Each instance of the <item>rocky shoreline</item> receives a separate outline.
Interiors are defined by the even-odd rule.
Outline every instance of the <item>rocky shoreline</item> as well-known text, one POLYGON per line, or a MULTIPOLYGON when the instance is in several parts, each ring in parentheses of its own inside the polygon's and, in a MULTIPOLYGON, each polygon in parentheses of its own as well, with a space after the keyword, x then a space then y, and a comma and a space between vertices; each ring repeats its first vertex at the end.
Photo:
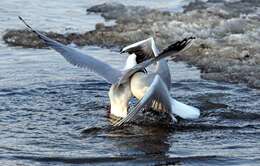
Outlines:
MULTIPOLYGON (((116 47, 121 48, 126 45, 152 36, 154 37, 159 48, 163 48, 164 46, 188 36, 194 36, 197 38, 192 47, 176 58, 176 60, 181 60, 199 67, 201 69, 202 77, 206 79, 236 83, 246 83, 249 87, 260 88, 260 4, 255 0, 208 0, 208 2, 195 1, 184 7, 184 13, 173 13, 140 7, 129 6, 125 6, 121 4, 103 4, 91 7, 86 12, 100 13, 106 20, 116 20, 116 25, 110 26, 106 26, 102 23, 98 23, 95 30, 80 34, 76 33, 60 34, 53 32, 45 33, 50 37, 65 44, 73 43, 79 46, 90 45, 97 45, 103 47, 112 48, 116 47)), ((25 30, 8 30, 3 39, 9 46, 21 46, 27 48, 44 48, 45 46, 34 34, 25 30)))

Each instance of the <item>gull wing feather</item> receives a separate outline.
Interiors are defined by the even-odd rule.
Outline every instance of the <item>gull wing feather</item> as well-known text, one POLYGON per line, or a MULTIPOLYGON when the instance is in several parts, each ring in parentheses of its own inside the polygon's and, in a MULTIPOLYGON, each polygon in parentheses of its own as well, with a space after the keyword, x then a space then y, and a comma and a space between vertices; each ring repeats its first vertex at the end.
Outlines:
POLYGON ((54 40, 53 40, 39 32, 33 29, 20 17, 18 18, 33 32, 38 35, 38 37, 44 41, 47 45, 58 52, 70 63, 74 65, 82 68, 86 68, 98 74, 103 77, 106 81, 112 84, 113 84, 117 83, 119 79, 122 74, 121 71, 120 71, 105 63, 99 60, 88 55, 84 54, 77 50, 71 47, 67 46, 64 45, 54 40))
MULTIPOLYGON (((154 39, 151 36, 150 38, 143 40, 125 47, 121 50, 121 53, 127 52, 127 53, 136 55, 136 58, 137 64, 141 63, 144 61, 158 56, 159 52, 157 48, 156 47, 154 39)), ((160 75, 161 79, 163 79, 169 89, 170 89, 171 81, 171 76, 170 74, 168 65, 166 61, 162 59, 157 65, 156 70, 154 71, 155 73, 160 75)))
POLYGON ((190 46, 191 42, 194 38, 192 37, 188 38, 186 38, 181 41, 177 41, 176 43, 172 44, 162 51, 159 55, 155 57, 142 62, 134 66, 133 68, 126 70, 120 79, 118 83, 119 85, 123 83, 128 81, 131 76, 138 71, 139 71, 150 65, 159 61, 164 58, 169 57, 167 56, 172 56, 176 55, 182 51, 186 49, 190 46))
POLYGON ((153 58, 157 56, 158 56, 157 51, 157 49, 155 45, 154 39, 151 37, 147 39, 146 39, 130 45, 123 48, 123 49, 119 52, 124 53, 126 52, 130 54, 134 54, 138 57, 136 59, 137 63, 140 63, 148 59, 153 58))
POLYGON ((127 122, 128 122, 134 118, 137 114, 138 112, 144 108, 148 108, 151 107, 154 109, 169 113, 174 121, 177 121, 173 115, 172 114, 171 98, 168 90, 165 84, 158 74, 156 75, 152 83, 148 89, 146 93, 141 100, 137 103, 135 107, 129 111, 129 113, 126 117, 115 124, 113 125, 116 126, 120 126, 127 122))

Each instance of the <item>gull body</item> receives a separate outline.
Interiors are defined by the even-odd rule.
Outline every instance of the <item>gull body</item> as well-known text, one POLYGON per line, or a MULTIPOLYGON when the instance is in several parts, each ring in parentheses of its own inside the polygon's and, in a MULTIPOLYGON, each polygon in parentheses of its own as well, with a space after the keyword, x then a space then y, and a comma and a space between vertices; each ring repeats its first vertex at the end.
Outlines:
POLYGON ((140 100, 142 99, 144 95, 147 91, 152 83, 153 80, 155 76, 153 73, 153 75, 149 74, 146 74, 142 72, 138 72, 134 74, 131 79, 130 84, 132 94, 138 99, 140 100))
POLYGON ((123 84, 119 87, 118 87, 115 85, 111 85, 110 89, 108 94, 109 96, 111 108, 110 109, 110 113, 114 116, 124 118, 127 116, 128 110, 128 105, 130 98, 131 100, 132 94, 130 88, 130 83, 128 82, 123 84))
MULTIPOLYGON (((128 108, 128 105, 129 101, 133 95, 132 94, 130 86, 130 81, 125 82, 125 83, 118 87, 117 85, 113 84, 111 86, 108 95, 109 93, 110 105, 111 103, 110 113, 115 116, 118 117, 125 118, 127 115, 129 106, 128 108)), ((133 67, 137 64, 135 58, 136 60, 136 56, 137 55, 133 54, 129 56, 128 55, 125 66, 123 70, 127 70, 132 68, 133 67)))

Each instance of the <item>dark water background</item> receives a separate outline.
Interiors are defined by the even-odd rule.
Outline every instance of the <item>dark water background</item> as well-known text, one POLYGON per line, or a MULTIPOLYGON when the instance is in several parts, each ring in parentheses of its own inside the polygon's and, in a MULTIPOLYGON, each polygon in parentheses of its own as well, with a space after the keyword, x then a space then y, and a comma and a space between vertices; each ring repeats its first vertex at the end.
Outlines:
MULTIPOLYGON (((192 121, 181 121, 175 126, 167 127, 159 123, 145 124, 135 124, 119 129, 110 128, 110 121, 107 116, 109 101, 107 93, 110 85, 92 73, 72 66, 54 51, 46 49, 28 49, 8 47, 1 40, 0 45, 0 165, 72 165, 80 164, 119 165, 125 164, 132 165, 136 164, 143 165, 169 164, 190 165, 260 165, 260 94, 259 90, 250 89, 243 85, 236 85, 204 80, 200 79, 200 72, 195 68, 182 63, 170 62, 172 77, 172 86, 171 95, 181 101, 201 108, 202 115, 200 119, 192 121)), ((7 28, 24 28, 17 18, 17 14, 23 16, 38 29, 47 31, 51 30, 64 33, 71 31, 81 32, 93 29, 96 22, 104 21, 99 15, 85 15, 85 9, 100 2, 90 1, 83 2, 79 0, 74 1, 68 0, 62 2, 48 1, 23 1, 8 0, 1 2, 0 11, 0 32, 1 36, 7 28)), ((126 58, 114 51, 93 46, 80 48, 88 54, 105 61, 118 67, 122 67, 126 58)), ((180 10, 185 1, 152 1, 143 1, 134 1, 138 5, 144 5, 172 11, 180 10)), ((125 1, 129 5, 132 1, 125 1)))

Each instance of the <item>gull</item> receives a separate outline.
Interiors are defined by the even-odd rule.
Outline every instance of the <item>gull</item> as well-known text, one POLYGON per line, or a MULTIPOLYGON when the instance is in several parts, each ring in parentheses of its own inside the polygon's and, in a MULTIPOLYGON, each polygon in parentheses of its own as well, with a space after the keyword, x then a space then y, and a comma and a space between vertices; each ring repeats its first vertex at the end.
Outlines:
POLYGON ((110 109, 110 113, 115 116, 123 118, 127 117, 128 105, 129 101, 132 96, 130 85, 130 79, 133 73, 137 70, 137 71, 141 70, 152 63, 156 62, 156 60, 160 60, 160 58, 156 59, 149 59, 149 61, 144 61, 143 66, 139 65, 138 67, 134 61, 133 56, 128 57, 124 70, 119 70, 114 68, 108 64, 101 61, 86 54, 81 53, 80 51, 76 49, 62 44, 54 40, 35 30, 25 22, 23 18, 19 16, 19 18, 26 26, 30 30, 34 33, 41 39, 43 40, 45 44, 53 49, 59 53, 71 64, 79 67, 86 68, 96 73, 112 85, 111 86, 108 93, 110 101, 111 108, 110 109), (131 68, 135 66, 134 70, 131 68), (124 74, 127 73, 127 75, 124 74))
MULTIPOLYGON (((45 44, 53 49, 62 55, 67 61, 73 65, 83 68, 89 69, 89 70, 94 72, 103 78, 107 82, 111 84, 111 86, 108 93, 110 101, 111 108, 110 109, 110 113, 115 116, 122 118, 126 118, 130 113, 128 115, 128 103, 132 96, 132 92, 133 88, 130 87, 131 79, 133 74, 137 72, 139 73, 146 67, 170 55, 168 53, 173 51, 174 53, 178 53, 179 50, 169 46, 162 55, 157 57, 146 60, 141 63, 137 64, 134 55, 129 57, 126 62, 125 69, 121 70, 116 69, 108 64, 101 61, 88 55, 83 53, 76 49, 65 45, 52 39, 41 33, 35 30, 25 22, 23 18, 19 17, 20 20, 24 23, 27 28, 37 35, 40 39, 44 41, 45 44)), ((182 48, 186 47, 185 42, 182 48)), ((129 112, 135 112, 130 110, 129 110, 129 112)))
POLYGON ((145 40, 141 41, 125 47, 121 51, 121 53, 129 53, 133 63, 138 64, 125 73, 120 82, 127 81, 131 74, 130 85, 131 91, 133 95, 139 100, 137 104, 128 115, 127 117, 114 124, 114 126, 120 126, 134 118, 137 113, 142 109, 147 109, 151 108, 156 111, 168 113, 171 117, 173 121, 177 121, 174 115, 176 115, 184 119, 197 119, 200 115, 200 110, 192 106, 187 105, 171 97, 169 92, 171 85, 171 77, 168 65, 166 60, 161 58, 168 56, 167 54, 172 54, 173 47, 175 51, 182 51, 188 48, 187 45, 189 45, 194 38, 190 37, 176 43, 170 46, 159 53, 158 49, 156 48, 155 43, 153 38, 149 38, 145 40), (144 64, 150 61, 155 61, 156 59, 162 59, 155 63, 156 67, 154 71, 150 73, 140 72, 140 70, 145 66, 144 64))

